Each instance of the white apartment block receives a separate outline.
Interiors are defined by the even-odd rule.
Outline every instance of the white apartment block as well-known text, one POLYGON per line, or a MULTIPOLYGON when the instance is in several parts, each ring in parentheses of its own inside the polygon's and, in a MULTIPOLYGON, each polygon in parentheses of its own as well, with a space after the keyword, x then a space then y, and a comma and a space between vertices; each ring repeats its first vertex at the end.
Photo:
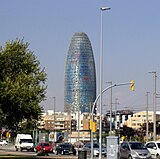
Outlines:
MULTIPOLYGON (((136 129, 140 128, 142 124, 146 123, 147 117, 147 111, 139 111, 141 112, 134 113, 133 116, 128 119, 124 124, 131 128, 136 129)), ((148 111, 148 121, 149 123, 153 123, 154 119, 154 112, 152 111, 148 111)), ((160 112, 156 112, 156 119, 159 120, 160 116, 160 112)))

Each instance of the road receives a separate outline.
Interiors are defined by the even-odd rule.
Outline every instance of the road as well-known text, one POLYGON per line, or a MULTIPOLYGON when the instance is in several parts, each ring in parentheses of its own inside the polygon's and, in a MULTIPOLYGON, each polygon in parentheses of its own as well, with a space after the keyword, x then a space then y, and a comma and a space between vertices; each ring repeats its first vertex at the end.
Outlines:
POLYGON ((2 156, 3 155, 7 155, 5 156, 9 155, 10 157, 10 155, 17 156, 33 156, 34 157, 35 156, 36 158, 36 153, 34 152, 30 152, 24 151, 20 152, 22 151, 16 151, 14 145, 3 145, 1 146, 0 147, 0 155, 2 156))
MULTIPOLYGON (((21 152, 22 151, 16 151, 14 145, 2 145, 4 146, 0 146, 0 158, 6 158, 8 157, 6 156, 10 156, 10 157, 9 157, 7 158, 12 158, 11 157, 12 156, 25 156, 27 158, 44 158, 44 156, 37 156, 37 153, 33 152, 29 152, 25 151, 25 150, 21 152), (4 155, 5 157, 3 157, 4 155)), ((77 156, 69 155, 59 155, 51 154, 50 152, 49 156, 45 156, 45 158, 60 159, 78 159, 78 154, 77 156)), ((94 159, 99 159, 99 157, 94 157, 94 159)), ((90 159, 90 156, 87 156, 87 159, 90 159)), ((102 157, 102 159, 106 159, 106 157, 102 157)))

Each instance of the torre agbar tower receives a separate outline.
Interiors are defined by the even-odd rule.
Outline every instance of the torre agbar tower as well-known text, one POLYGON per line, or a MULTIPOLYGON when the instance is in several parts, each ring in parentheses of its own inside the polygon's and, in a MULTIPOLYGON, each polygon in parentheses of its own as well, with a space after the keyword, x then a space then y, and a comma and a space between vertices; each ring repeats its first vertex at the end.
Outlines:
POLYGON ((96 75, 94 58, 92 49, 90 41, 87 35, 83 32, 76 32, 72 37, 67 56, 65 71, 64 92, 64 106, 65 112, 67 112, 71 113, 79 111, 84 112, 90 112, 91 110, 91 106, 95 100, 96 96, 96 75))

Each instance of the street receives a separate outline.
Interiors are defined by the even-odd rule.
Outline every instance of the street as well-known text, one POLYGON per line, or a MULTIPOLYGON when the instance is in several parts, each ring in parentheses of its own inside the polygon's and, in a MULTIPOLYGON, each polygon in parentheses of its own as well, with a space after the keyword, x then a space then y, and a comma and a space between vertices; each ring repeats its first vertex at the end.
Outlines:
MULTIPOLYGON (((23 156, 23 159, 25 155, 27 159, 28 158, 44 158, 44 156, 37 156, 37 153, 33 152, 21 151, 23 152, 19 151, 16 151, 14 145, 2 145, 4 146, 0 146, 0 156, 2 158, 1 156, 5 156, 6 159, 8 155, 10 159, 12 155, 15 156, 23 156)), ((67 159, 65 158, 72 159, 78 159, 78 154, 77 156, 69 155, 57 155, 49 153, 49 156, 45 156, 45 158, 60 159, 67 159)), ((94 157, 94 159, 99 159, 99 157, 94 157)), ((90 156, 87 156, 87 159, 90 159, 90 156)), ((102 157, 102 159, 106 159, 106 157, 102 157)))

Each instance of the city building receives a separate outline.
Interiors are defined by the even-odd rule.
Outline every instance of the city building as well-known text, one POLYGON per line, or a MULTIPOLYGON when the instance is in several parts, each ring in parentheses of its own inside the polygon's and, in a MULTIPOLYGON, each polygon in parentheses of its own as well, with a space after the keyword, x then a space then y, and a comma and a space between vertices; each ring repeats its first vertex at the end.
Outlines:
POLYGON ((67 131, 68 129, 68 132, 71 128, 71 116, 69 114, 62 112, 55 112, 54 114, 54 111, 48 111, 44 117, 43 118, 44 122, 44 126, 43 128, 47 130, 60 131, 67 131))
MULTIPOLYGON (((134 129, 136 129, 140 128, 142 124, 146 123, 147 116, 146 118, 147 112, 145 111, 139 111, 141 112, 134 113, 133 116, 128 119, 124 124, 125 125, 134 129)), ((148 111, 148 121, 149 123, 153 123, 154 119, 154 112, 152 111, 148 111)), ((157 111, 156 114, 156 120, 159 121, 160 121, 160 112, 157 111)))
POLYGON ((89 141, 90 139, 90 113, 81 113, 80 111, 78 116, 78 112, 70 114, 71 113, 63 112, 54 112, 53 110, 49 110, 44 114, 43 119, 43 121, 41 121, 43 126, 43 127, 40 128, 47 130, 50 130, 51 133, 56 132, 63 132, 67 134, 67 140, 73 143, 79 141, 77 140, 84 141, 89 141))
POLYGON ((112 119, 110 119, 110 112, 107 112, 106 115, 107 121, 110 122, 111 120, 112 124, 112 127, 113 129, 117 129, 121 127, 123 127, 124 123, 130 118, 133 116, 133 112, 129 110, 119 110, 115 112, 113 110, 112 113, 112 119))
POLYGON ((83 32, 76 32, 73 36, 69 47, 67 57, 65 69, 64 93, 64 106, 65 112, 71 113, 79 111, 84 112, 90 112, 91 110, 91 103, 92 105, 96 98, 96 75, 94 58, 91 44, 89 39, 87 35, 83 32))
POLYGON ((63 112, 55 112, 52 110, 48 110, 43 116, 43 120, 41 120, 41 127, 42 125, 44 126, 40 128, 43 128, 47 130, 51 130, 56 131, 56 130, 61 131, 68 131, 70 134, 70 131, 76 131, 76 133, 79 129, 81 131, 85 130, 89 130, 89 125, 90 114, 88 113, 81 113, 80 111, 78 116, 78 112, 70 114, 71 113, 63 112))

